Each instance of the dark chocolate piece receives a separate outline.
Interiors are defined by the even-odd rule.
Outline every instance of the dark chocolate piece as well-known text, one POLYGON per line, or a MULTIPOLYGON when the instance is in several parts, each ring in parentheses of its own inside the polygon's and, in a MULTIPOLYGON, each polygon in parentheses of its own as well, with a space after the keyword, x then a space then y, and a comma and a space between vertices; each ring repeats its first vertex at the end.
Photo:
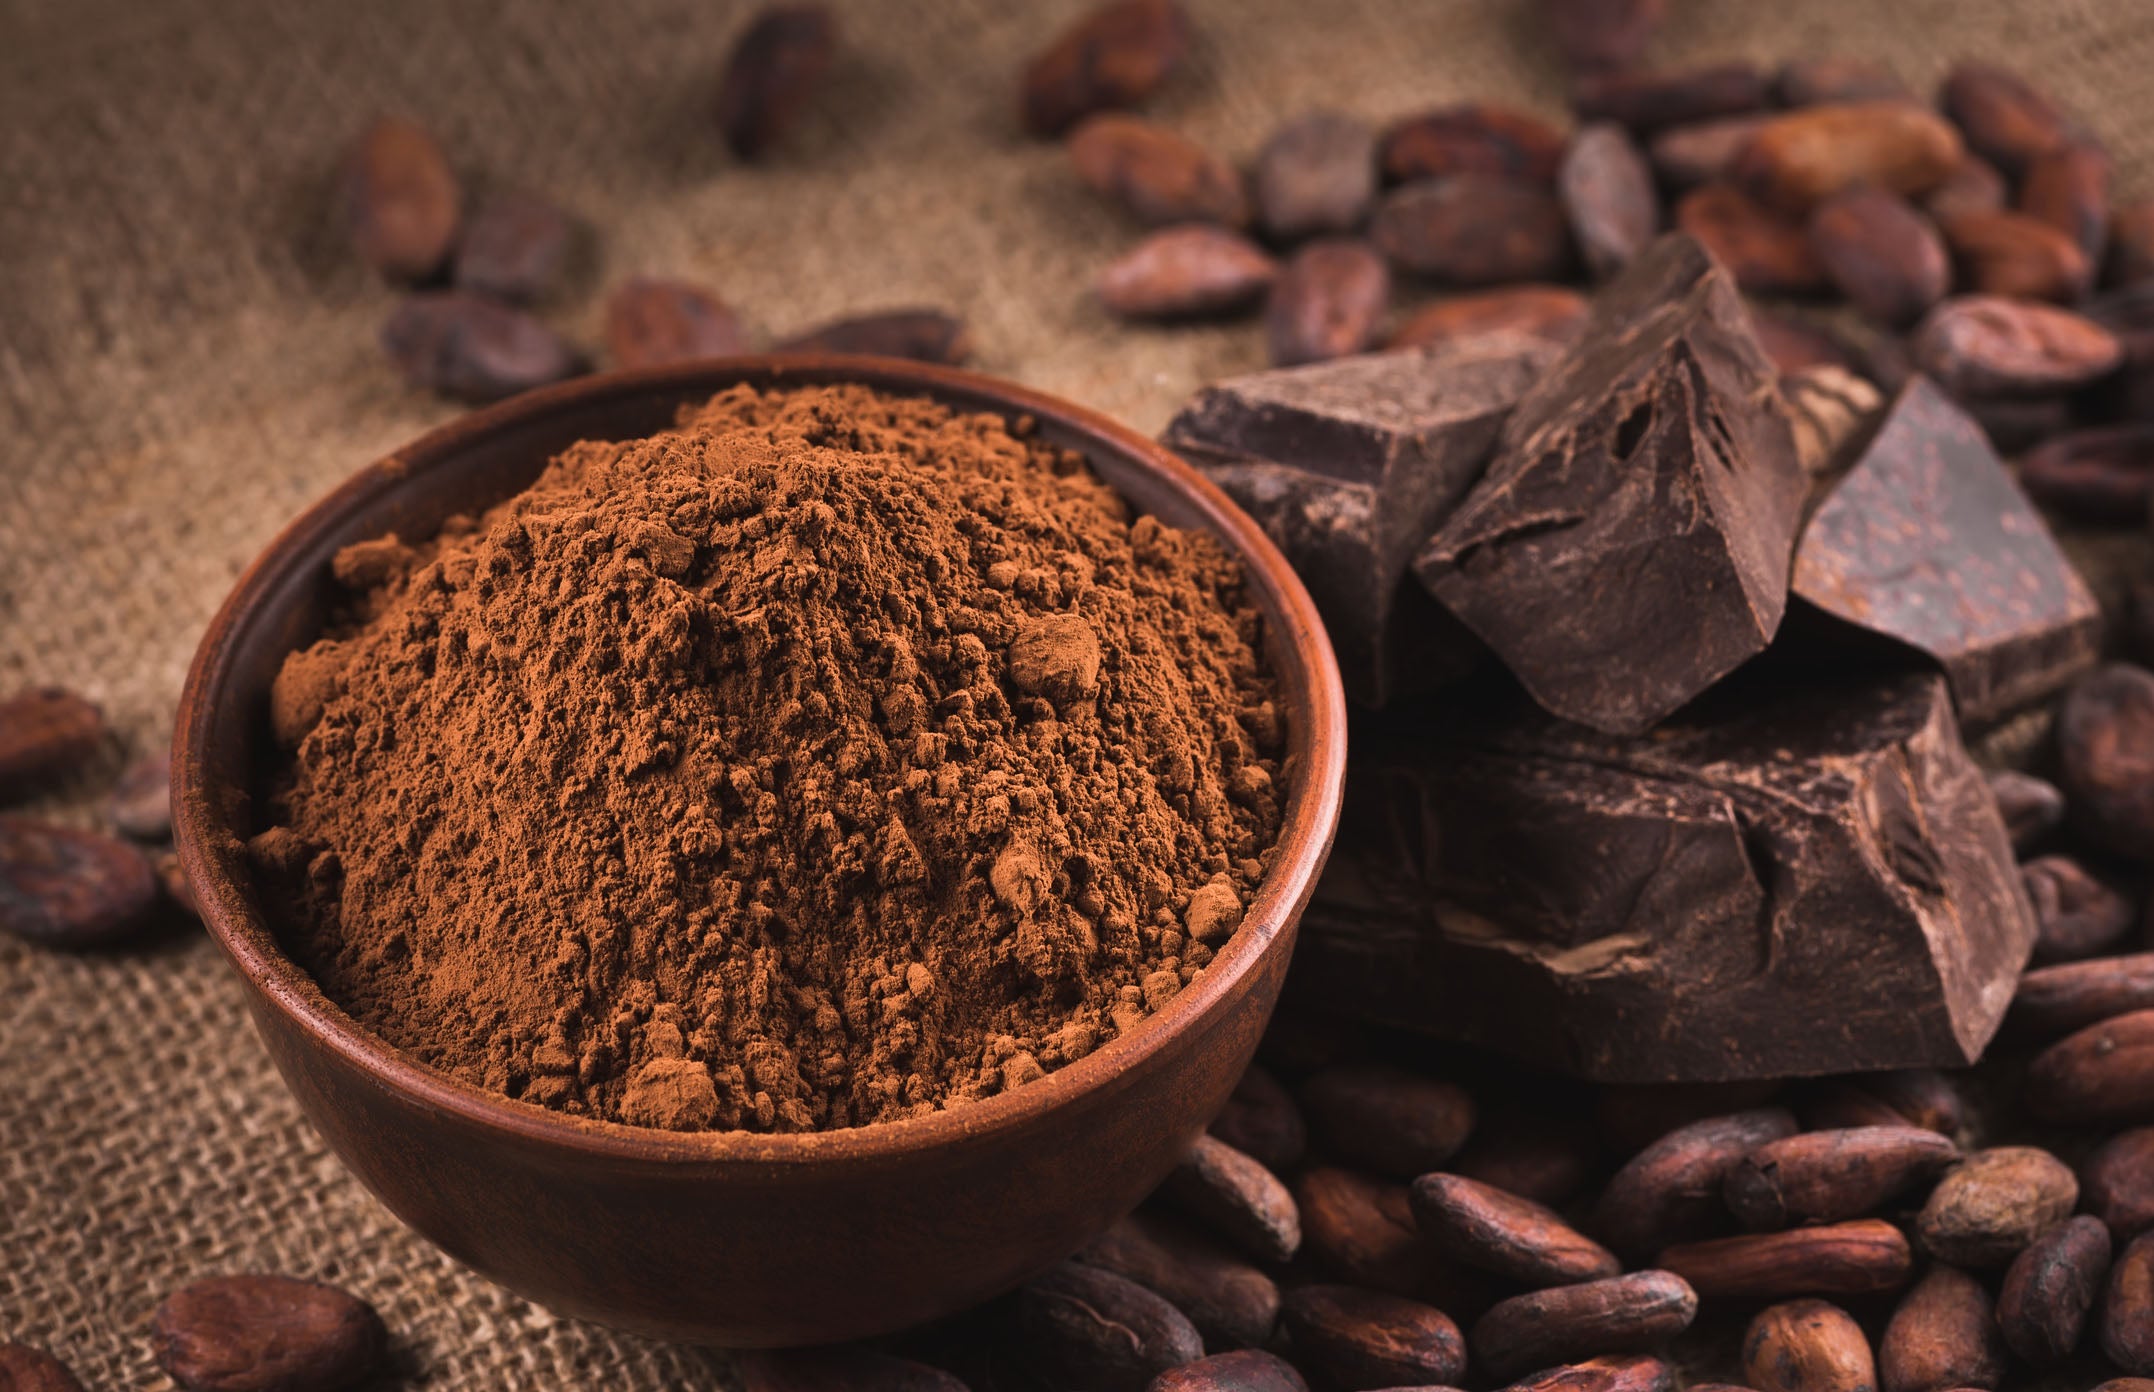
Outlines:
POLYGON ((1872 439, 1809 521, 1797 550, 1793 593, 1834 616, 1927 653, 1944 667, 1965 724, 1984 726, 2058 689, 2092 665, 2097 653, 2099 614, 2089 591, 1975 423, 1931 381, 1917 377, 1901 390, 1872 439))
POLYGON ((1944 681, 1933 672, 1859 672, 1791 662, 1746 673, 1647 737, 1611 737, 1510 704, 1477 713, 1460 701, 1355 717, 1345 822, 1304 926, 1295 971, 1312 998, 1387 1024, 1485 1045, 1606 1082, 1669 1082, 1793 1076, 1973 1062, 1998 1025, 2036 930, 1994 798, 1963 747, 1944 681))
POLYGON ((1654 243, 1596 299, 1584 330, 1512 413, 1490 469, 1414 560, 1416 572, 1439 601, 1491 646, 1537 701, 1553 713, 1611 732, 1634 733, 1651 727, 1768 645, 1784 611, 1789 559, 1807 486, 1775 378, 1731 279, 1695 239, 1677 233, 1654 243))
POLYGON ((1353 698, 1377 706, 1402 691, 1428 689, 1469 666, 1479 646, 1406 577, 1408 560, 1440 519, 1463 497, 1486 464, 1506 415, 1555 354, 1551 345, 1523 335, 1493 334, 1435 346, 1247 375, 1204 389, 1171 422, 1162 438, 1212 477, 1260 523, 1296 567, 1326 620, 1353 698))

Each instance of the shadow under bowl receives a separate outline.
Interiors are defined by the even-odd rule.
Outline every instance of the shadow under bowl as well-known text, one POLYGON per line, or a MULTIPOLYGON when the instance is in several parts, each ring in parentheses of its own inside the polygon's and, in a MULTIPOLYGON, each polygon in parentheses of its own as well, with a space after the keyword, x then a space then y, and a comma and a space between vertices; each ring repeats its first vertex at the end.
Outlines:
POLYGON ((207 926, 240 974, 257 1031, 304 1114, 352 1172, 399 1217, 469 1267, 555 1311, 661 1337, 737 1347, 819 1343, 883 1333, 948 1315, 1011 1288, 1085 1243, 1150 1191, 1224 1102, 1248 1062, 1277 999, 1303 912, 1338 825, 1346 735, 1340 676, 1313 604, 1275 547, 1221 492, 1159 444, 1090 411, 973 373, 883 359, 795 355, 718 360, 580 379, 461 417, 363 470, 292 523, 248 570, 207 629, 180 701, 174 757, 174 815, 180 854, 207 926), (742 381, 760 386, 853 383, 1034 422, 1044 440, 1076 450, 1138 510, 1216 535, 1242 560, 1281 692, 1289 745, 1289 796, 1276 861, 1232 938, 1194 982, 1139 1028, 1041 1080, 977 1103, 901 1122, 803 1135, 662 1132, 566 1116, 495 1095, 413 1060, 353 1021, 285 954, 253 888, 243 843, 259 826, 260 793, 281 758, 268 736, 268 688, 285 655, 319 635, 338 600, 329 561, 341 546, 389 533, 428 537, 452 514, 478 512, 529 485, 552 455, 579 439, 631 439, 671 427, 679 407, 742 381))

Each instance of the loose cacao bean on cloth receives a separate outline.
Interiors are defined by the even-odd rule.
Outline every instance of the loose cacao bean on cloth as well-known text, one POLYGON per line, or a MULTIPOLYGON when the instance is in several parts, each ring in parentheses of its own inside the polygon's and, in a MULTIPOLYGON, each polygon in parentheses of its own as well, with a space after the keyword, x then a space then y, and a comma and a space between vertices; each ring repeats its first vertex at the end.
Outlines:
MULTIPOLYGON (((547 327, 604 363, 606 291, 636 275, 697 285, 736 313, 755 342, 881 307, 943 306, 970 325, 978 366, 1157 431, 1198 385, 1264 365, 1263 333, 1251 322, 1130 329, 1098 307, 1089 287, 1130 237, 1122 217, 1070 175, 1061 145, 1024 134, 1018 97, 1023 68, 1092 7, 1084 0, 836 0, 841 55, 789 127, 752 168, 727 149, 717 107, 726 61, 756 4, 543 0, 482 11, 415 0, 293 7, 264 0, 15 0, 0 24, 0 692, 64 685, 100 705, 113 731, 107 772, 17 810, 94 828, 126 759, 161 746, 195 641, 236 574, 289 518, 359 468, 459 410, 403 385, 372 339, 398 295, 353 252, 334 177, 340 161, 379 116, 420 122, 471 196, 514 185, 578 213, 596 240, 599 285, 536 306, 547 327)), ((90 1387, 161 1386, 147 1331, 164 1296, 203 1276, 255 1270, 335 1283, 376 1305, 391 1333, 391 1365, 430 1390, 532 1386, 621 1390, 731 1386, 725 1355, 636 1339, 551 1315, 473 1276, 404 1228, 346 1175, 304 1123, 253 1037, 231 974, 206 938, 187 936, 81 958, 0 940, 0 1336, 53 1351, 90 1387)), ((1363 0, 1343 8, 1270 0, 1188 0, 1189 51, 1137 110, 1241 165, 1291 116, 1333 109, 1380 130, 1413 113, 1475 101, 1517 107, 1567 129, 1567 71, 1535 5, 1521 0, 1363 0)), ((1962 58, 2009 66, 2060 98, 2110 153, 2119 207, 2154 192, 2154 7, 2141 0, 2055 0, 2034 10, 2002 0, 1816 0, 1798 7, 1673 0, 1642 61, 1666 70, 1847 54, 1889 66, 1920 99, 1962 58)), ((1977 149, 2027 159, 2003 123, 1977 149)), ((1401 287, 1395 319, 1421 304, 1419 284, 1401 287)))

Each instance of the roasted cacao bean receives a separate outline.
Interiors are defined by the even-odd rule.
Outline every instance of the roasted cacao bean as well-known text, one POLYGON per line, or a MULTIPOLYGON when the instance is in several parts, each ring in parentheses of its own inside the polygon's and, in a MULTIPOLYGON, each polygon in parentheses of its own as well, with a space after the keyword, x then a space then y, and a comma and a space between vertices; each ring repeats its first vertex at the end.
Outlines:
POLYGON ((1784 1109, 1766 1108, 1698 1121, 1674 1130, 1638 1153, 1610 1180, 1596 1208, 1591 1229, 1617 1253, 1637 1261, 1664 1247, 1709 1233, 1721 1222, 1723 1186, 1728 1172, 1757 1147, 1796 1133, 1796 1119, 1784 1109))
POLYGON ((1803 108, 1774 118, 1761 127, 1735 161, 1733 177, 1765 202, 1799 213, 1852 186, 1864 184, 1916 197, 1937 187, 1956 170, 1964 151, 1958 134, 1949 123, 1922 107, 1906 101, 1874 101, 1803 108))
POLYGON ((1579 130, 1564 153, 1557 172, 1557 191, 1575 241, 1589 271, 1597 278, 1607 278, 1623 267, 1659 233, 1662 214, 1651 166, 1624 128, 1614 122, 1596 122, 1579 130))
POLYGON ((1881 65, 1866 59, 1843 56, 1791 60, 1781 67, 1775 80, 1775 92, 1783 106, 1794 107, 1874 101, 1912 101, 1912 95, 1898 76, 1881 65))
POLYGON ((1471 286, 1562 279, 1573 264, 1569 227, 1561 205, 1547 184, 1508 176, 1468 173, 1406 185, 1389 194, 1378 206, 1370 226, 1376 245, 1400 268, 1450 284, 1471 286))
POLYGON ((710 293, 689 283, 636 277, 620 284, 608 297, 605 314, 605 336, 610 355, 617 367, 634 368, 743 353, 749 348, 747 338, 734 312, 710 293))
POLYGON ((2001 211, 2008 206, 2010 190, 2002 174, 1986 160, 1969 151, 1950 175, 1923 198, 1923 205, 1932 218, 1939 222, 1961 213, 2001 211))
POLYGON ((814 3, 766 6, 749 23, 733 47, 719 87, 717 117, 720 132, 736 155, 751 160, 764 155, 792 128, 829 71, 835 57, 838 40, 836 19, 826 7, 814 3))
POLYGON ((1252 1064, 1243 1074, 1224 1108, 1208 1129, 1214 1136, 1258 1160, 1276 1174, 1287 1175, 1299 1165, 1307 1148, 1306 1124, 1291 1094, 1261 1065, 1252 1064))
POLYGON ((58 773, 89 758, 99 746, 107 729, 99 707, 74 693, 58 687, 29 689, 0 702, 0 795, 20 792, 31 779, 58 773))
POLYGON ((1281 1294, 1270 1277, 1205 1234, 1167 1214, 1141 1211, 1120 1221, 1078 1253, 1075 1260, 1108 1269, 1159 1294, 1187 1315, 1211 1349, 1261 1347, 1269 1341, 1277 1320, 1281 1294))
POLYGON ((442 268, 455 242, 461 215, 461 191, 445 155, 429 133, 414 122, 396 117, 381 117, 363 132, 345 158, 337 183, 341 216, 361 260, 392 282, 414 283, 426 280, 442 268))
POLYGON ((1101 272, 1096 289, 1103 306, 1120 317, 1140 319, 1180 319, 1222 314, 1243 309, 1265 294, 1279 273, 1277 262, 1244 237, 1218 228, 1199 224, 1163 229, 1147 237, 1101 272))
POLYGON ((1997 1326, 2007 1346, 2023 1360, 2041 1369, 2067 1361, 2077 1349, 2090 1317, 2100 1300, 2111 1261, 2112 1239, 2101 1219, 2083 1214, 2057 1225, 2020 1253, 2007 1271, 1996 1308, 1997 1326))
POLYGON ((1951 264, 1944 243, 1933 224, 1902 197, 1888 190, 1865 185, 1847 189, 1823 201, 1811 214, 1808 230, 1812 246, 1828 277, 1859 311, 1884 324, 1899 326, 1915 321, 1951 289, 1951 264))
POLYGON ((1373 208, 1377 191, 1376 138, 1368 124, 1338 112, 1317 111, 1292 120, 1273 133, 1257 156, 1253 178, 1259 218, 1267 235, 1288 243, 1316 235, 1350 232, 1360 227, 1373 208))
POLYGON ((1237 230, 1247 225, 1251 209, 1241 174, 1234 167, 1180 133, 1139 117, 1110 111, 1087 118, 1069 136, 1066 149, 1079 176, 1097 192, 1123 208, 1139 221, 1154 226, 1205 221, 1237 230))
POLYGON ((1379 137, 1378 162, 1384 177, 1396 184, 1463 173, 1491 174, 1540 182, 1552 180, 1565 149, 1564 133, 1530 113, 1486 103, 1473 103, 1416 114, 1394 123, 1379 137))
POLYGON ((1767 103, 1771 81, 1761 69, 1746 63, 1736 62, 1684 70, 1660 71, 1632 69, 1581 76, 1574 89, 1573 105, 1582 118, 1613 120, 1640 134, 1715 117, 1759 110, 1767 103))
POLYGON ((1913 348, 1916 363, 1948 389, 1966 397, 2025 395, 2072 389, 2093 382, 2117 368, 2123 353, 2116 335, 2090 319, 2060 308, 1983 294, 1949 298, 1930 312, 1916 332, 1913 348))
POLYGON ((2129 424, 2072 431, 2044 442, 2020 461, 2019 478, 2029 494, 2044 505, 2079 520, 2106 525, 2137 526, 2145 520, 2154 501, 2154 424, 2129 424))
POLYGON ((2112 852, 2140 862, 2154 861, 2154 672, 2114 662, 2089 673, 2070 688, 2057 716, 2057 741, 2061 779, 2072 818, 2082 832, 2112 852))
POLYGON ((1745 1377, 1755 1392, 1875 1392, 1877 1381, 1871 1348, 1859 1325, 1843 1310, 1822 1300, 1803 1299, 1770 1306, 1753 1317, 1745 1334, 1742 1352, 1745 1377))
POLYGON ((2103 1306, 2102 1349, 2110 1362, 2129 1374, 2154 1377, 2154 1233, 2143 1233, 2125 1246, 2112 1267, 2103 1306))
POLYGON ((2036 962, 2074 961, 2099 954, 2114 945, 2138 923, 2138 906, 2119 890, 2094 876, 2072 857, 2052 854, 2027 862, 2021 868, 2022 880, 2035 911, 2038 931, 2034 954, 2036 962))
POLYGON ((1321 361, 1361 352, 1372 346, 1381 327, 1389 299, 1390 277, 1386 261, 1367 243, 1353 238, 1330 238, 1307 243, 1290 258, 1267 298, 1266 337, 1271 362, 1279 367, 1321 361))
POLYGON ((1989 1294, 1980 1281, 1953 1266, 1937 1264, 1907 1292, 1892 1317, 1878 1346, 1878 1362, 1882 1392, 1947 1392, 1951 1389, 1995 1389, 2004 1377, 2006 1352, 1994 1320, 1989 1294))
MULTIPOLYGON (((1995 770, 1986 776, 2016 853, 2022 854, 2061 824, 2066 813, 2062 791, 2048 781, 2017 770, 1995 770)), ((2150 438, 2149 448, 2154 450, 2154 438, 2150 438)))
POLYGON ((1675 225, 1700 240, 1727 268, 1744 290, 1759 294, 1800 296, 1821 293, 1827 286, 1826 273, 1803 226, 1753 198, 1732 184, 1714 183, 1697 188, 1676 202, 1675 225))
POLYGON ((1504 1392, 1672 1392, 1676 1385, 1675 1369, 1661 1359, 1647 1355, 1625 1355, 1592 1359, 1535 1373, 1510 1385, 1504 1392))
POLYGON ((965 1383, 949 1372, 876 1350, 855 1346, 743 1351, 732 1355, 742 1392, 965 1392, 965 1383))
POLYGON ((1019 106, 1025 127, 1037 136, 1059 136, 1091 113, 1135 106, 1153 93, 1181 66, 1189 49, 1192 27, 1178 0, 1109 0, 1068 27, 1026 67, 1019 106))
POLYGON ((2048 1151, 2028 1146, 2005 1146, 1974 1152, 1939 1182, 1916 1221, 1916 1232, 1925 1249, 1938 1260, 1967 1268, 1993 1268, 2006 1264, 2035 1239, 2069 1215, 2077 1202, 2078 1186, 2072 1171, 2048 1151))
POLYGON ((84 1392, 82 1384, 65 1364, 47 1351, 16 1341, 0 1341, 0 1392, 84 1392))
POLYGON ((1472 1097, 1457 1085, 1386 1065, 1356 1064, 1325 1069, 1304 1081, 1299 1096, 1313 1133, 1326 1152, 1405 1180, 1437 1169, 1459 1151, 1474 1127, 1476 1113, 1472 1097))
POLYGON ((1255 1349, 1244 1349, 1209 1356, 1164 1372, 1151 1383, 1148 1392, 1308 1392, 1307 1384, 1295 1368, 1275 1354, 1255 1349))
POLYGON ((1374 1388, 1456 1382, 1466 1369, 1466 1347, 1456 1324, 1439 1309, 1391 1295, 1340 1285, 1310 1285, 1289 1292, 1283 1304, 1284 1321, 1298 1356, 1311 1370, 1338 1387, 1374 1388))
POLYGON ((2154 1226, 2154 1127, 2142 1127, 2122 1132, 2099 1147, 2082 1162, 2080 1174, 2084 1207, 2103 1222, 2116 1243, 2123 1243, 2154 1226))
POLYGON ((158 749, 137 760, 128 767, 105 802, 106 821, 120 834, 140 841, 159 842, 170 838, 172 829, 169 788, 171 778, 170 749, 158 749))
POLYGON ((1256 1160, 1208 1134, 1196 1139, 1163 1186, 1162 1193, 1234 1244, 1265 1261, 1285 1262, 1301 1247, 1301 1229, 1297 1204, 1283 1182, 1256 1160))
POLYGON ((1582 73, 1633 67, 1665 17, 1666 0, 1542 0, 1541 8, 1546 27, 1572 71, 1582 73))
POLYGON ((1496 1377, 1514 1377, 1529 1370, 1600 1353, 1636 1352, 1654 1348, 1688 1328, 1697 1315, 1697 1294, 1679 1277, 1665 1271, 1649 1270, 1517 1295, 1494 1305, 1474 1324, 1471 1343, 1477 1361, 1496 1377))
POLYGON ((1655 135, 1648 146, 1650 160, 1661 181, 1675 189, 1684 190, 1709 182, 1726 180, 1748 143, 1773 116, 1763 113, 1751 113, 1669 128, 1655 135))
POLYGON ((2030 970, 2022 978, 2009 1015, 2014 1027, 2030 1036, 2048 1038, 2064 1035, 2113 1017, 2154 1007, 2154 953, 2140 953, 2030 970))
POLYGON ((862 354, 955 365, 965 362, 974 352, 969 328, 963 319, 938 309, 904 308, 854 315, 830 321, 774 344, 775 351, 862 354))
POLYGON ((152 1352, 163 1370, 189 1392, 292 1392, 300 1388, 334 1392, 363 1382, 380 1364, 386 1344, 386 1329, 371 1305, 334 1286, 273 1275, 232 1275, 197 1280, 170 1295, 156 1308, 151 1325, 152 1352))
POLYGON ((2154 1009, 2145 1009, 2094 1024, 2051 1045, 2030 1066, 2025 1080, 2029 1107, 2039 1118, 2060 1123, 2084 1123, 2154 1118, 2154 1009))
POLYGON ((1936 1176, 1958 1158, 1958 1148, 1950 1139, 1919 1127, 1891 1125, 1808 1132, 1773 1141, 1750 1152, 1728 1174, 1723 1188, 1730 1209, 1748 1228, 1765 1230, 1809 1223, 1832 1222, 1866 1215, 1920 1180, 1936 1176))
POLYGON ((1947 75, 1940 92, 1940 105, 1963 132, 1969 146, 2009 175, 2020 176, 2038 156, 2060 145, 2068 134, 2063 115, 2051 101, 2016 74, 1991 64, 1964 62, 1955 66, 1947 75))
POLYGON ((2112 164, 2107 152, 2086 141, 2072 141, 2037 156, 2029 166, 2020 190, 2019 207, 2023 212, 2064 232, 2080 248, 2090 267, 2100 268, 2106 250, 2111 216, 2109 192, 2112 164))
POLYGON ((553 289, 568 261, 575 234, 575 221, 562 209, 530 192, 506 189, 480 200, 456 246, 452 279, 459 288, 522 304, 540 299, 553 289))
POLYGON ((1066 1262, 1034 1280, 1018 1293, 1018 1323, 1027 1342, 1027 1352, 1042 1370, 1111 1392, 1139 1392, 1164 1371, 1198 1360, 1204 1353, 1201 1337, 1187 1318, 1163 1297, 1109 1270, 1066 1262))
POLYGON ((384 324, 379 335, 383 350, 411 384, 470 403, 487 403, 579 374, 586 369, 579 353, 538 320, 513 308, 462 290, 418 293, 407 297, 384 324))
POLYGON ((139 847, 107 835, 51 825, 20 817, 0 815, 0 930, 40 947, 76 951, 113 946, 138 934, 148 922, 159 895, 159 882, 148 859, 139 847))
POLYGON ((1569 1226, 1550 1208, 1454 1174, 1435 1173, 1416 1179, 1409 1190, 1418 1231, 1440 1252, 1457 1261, 1536 1288, 1597 1280, 1618 1274, 1622 1266, 1614 1254, 1569 1226))
POLYGON ((1573 290, 1557 286, 1523 285, 1450 296, 1424 306, 1407 317, 1387 342, 1390 348, 1414 347, 1487 333, 1513 332, 1557 343, 1566 342, 1583 322, 1588 307, 1584 296, 1573 290))
POLYGON ((1851 1222, 1711 1240, 1672 1247, 1661 1253, 1659 1265, 1687 1279, 1703 1302, 1739 1305, 1782 1300, 1805 1294, 1839 1297, 1865 1295, 1897 1289, 1905 1284, 1912 1272, 1912 1252, 1906 1239, 1894 1225, 1874 1218, 1851 1222))
POLYGON ((2093 265, 2072 238, 2049 223, 2016 211, 1958 213, 1943 222, 1942 229, 1967 285, 1977 293, 2069 303, 2082 297, 2092 285, 2093 265))

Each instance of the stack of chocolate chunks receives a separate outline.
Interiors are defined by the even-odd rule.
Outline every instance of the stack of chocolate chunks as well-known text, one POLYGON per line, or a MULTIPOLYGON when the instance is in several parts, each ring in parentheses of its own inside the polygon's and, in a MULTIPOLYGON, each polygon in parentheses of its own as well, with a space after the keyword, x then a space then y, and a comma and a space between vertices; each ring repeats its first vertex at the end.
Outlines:
POLYGON ((1999 1025, 2036 931, 1997 806, 1962 740, 2053 694, 2097 657, 2095 600, 1976 423, 1930 380, 1911 377, 1891 400, 1831 367, 1782 378, 1761 349, 1733 280, 1695 239, 1663 237, 1606 286, 1567 346, 1503 334, 1256 374, 1207 388, 1176 417, 1164 437, 1257 518, 1296 566, 1325 616, 1354 701, 1347 817, 1304 931, 1297 977, 1326 1003, 1382 1022, 1476 1042, 1601 1081, 1703 1081, 1971 1063, 1999 1025))

